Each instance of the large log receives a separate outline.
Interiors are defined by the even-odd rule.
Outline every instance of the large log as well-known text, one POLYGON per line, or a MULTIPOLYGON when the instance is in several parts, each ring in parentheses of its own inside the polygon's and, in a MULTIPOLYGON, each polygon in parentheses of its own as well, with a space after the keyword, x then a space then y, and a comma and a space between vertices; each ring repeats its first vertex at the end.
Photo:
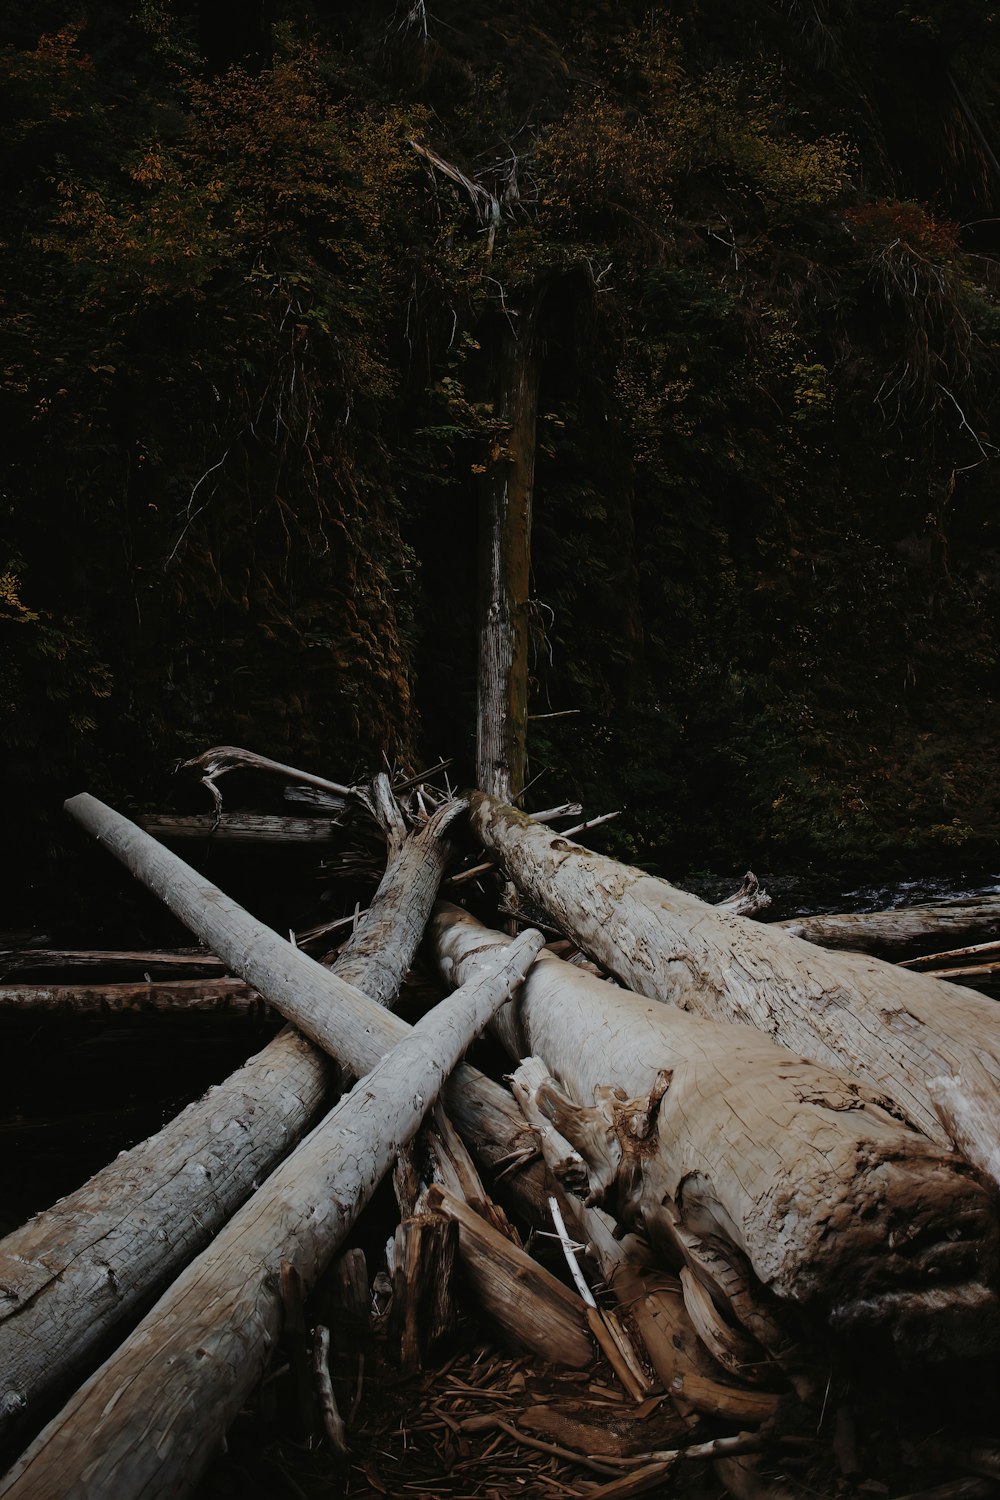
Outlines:
MULTIPOLYGON (((548 1118, 591 1167, 591 1185, 625 1224, 635 1218, 664 1253, 676 1246, 676 1222, 700 1237, 720 1238, 748 1258, 758 1280, 780 1298, 821 1313, 838 1325, 887 1323, 911 1352, 929 1345, 978 1349, 996 1336, 997 1301, 989 1283, 996 1270, 997 1231, 991 1196, 965 1162, 890 1116, 867 1089, 834 1070, 802 1060, 748 1028, 718 1023, 640 998, 545 953, 538 959, 521 991, 497 1021, 497 1030, 514 1057, 537 1052, 570 1098, 547 1094, 548 1118)), ((466 983, 483 959, 505 948, 506 939, 455 907, 441 903, 430 928, 439 963, 450 984, 466 983)))
POLYGON ((287 1028, 253 1059, 152 1137, 123 1154, 75 1192, 0 1242, 0 1438, 8 1439, 50 1391, 99 1358, 114 1331, 130 1320, 211 1238, 308 1128, 329 1093, 329 1052, 340 1056, 357 1074, 367 1072, 406 1032, 406 1027, 379 1007, 390 1000, 410 963, 448 855, 444 837, 450 812, 404 843, 384 878, 391 908, 388 924, 379 894, 342 959, 371 993, 364 995, 249 917, 235 935, 226 918, 234 903, 150 837, 91 798, 75 798, 71 810, 133 864, 149 861, 163 890, 177 897, 176 913, 206 933, 230 932, 228 955, 263 982, 280 968, 285 976, 278 1007, 308 1032, 315 1045, 287 1028), (386 947, 367 972, 357 964, 370 924, 386 947), (272 956, 254 961, 253 947, 272 956))
POLYGON ((918 948, 943 948, 954 944, 980 942, 1000 936, 1000 897, 983 896, 975 900, 960 900, 936 904, 922 904, 867 913, 837 913, 787 919, 772 925, 822 947, 888 954, 910 952, 918 948))
POLYGON ((147 1500, 190 1493, 235 1415, 263 1372, 281 1328, 282 1308, 278 1271, 283 1259, 294 1264, 305 1292, 311 1288, 403 1145, 410 1140, 464 1051, 526 971, 544 941, 538 932, 526 932, 484 973, 436 1007, 330 1112, 164 1295, 115 1354, 84 1385, 27 1450, 0 1487, 0 1494, 25 1500, 147 1500))
POLYGON ((827 952, 781 931, 725 912, 659 879, 588 850, 537 825, 512 808, 478 792, 471 794, 471 825, 484 846, 499 857, 515 882, 608 971, 636 992, 715 1019, 753 1026, 794 1051, 859 1079, 936 1143, 955 1142, 979 1169, 1000 1180, 1000 1111, 995 1107, 1000 1078, 1000 1013, 992 1000, 860 954, 827 952), (948 1127, 942 1124, 933 1094, 939 1077, 949 1081, 948 1127))

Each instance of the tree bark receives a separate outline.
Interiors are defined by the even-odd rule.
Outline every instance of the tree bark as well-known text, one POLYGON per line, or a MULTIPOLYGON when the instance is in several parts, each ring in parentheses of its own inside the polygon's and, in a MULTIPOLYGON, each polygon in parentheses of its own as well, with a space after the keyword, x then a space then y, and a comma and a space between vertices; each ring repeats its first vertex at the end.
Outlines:
POLYGON ((515 882, 606 970, 639 993, 715 1019, 755 1027, 793 1051, 859 1079, 890 1109, 896 1108, 933 1142, 953 1141, 982 1172, 995 1176, 1000 1144, 1000 1112, 994 1106, 1000 1079, 1000 1014, 994 1002, 964 989, 856 953, 829 953, 781 931, 724 912, 660 880, 562 839, 494 799, 475 792, 470 798, 472 829, 487 849, 498 856, 515 882), (947 1125, 942 1125, 932 1090, 938 1077, 952 1081, 947 1125))
MULTIPOLYGON (((0 1438, 8 1438, 49 1392, 97 1358, 111 1337, 204 1246, 301 1136, 326 1098, 332 1080, 326 1052, 341 1056, 359 1074, 367 1071, 406 1033, 407 1027, 381 1009, 408 968, 447 858, 441 818, 406 843, 383 880, 392 906, 387 916, 379 894, 342 957, 356 979, 366 979, 358 960, 372 928, 392 951, 371 964, 368 996, 361 993, 242 912, 216 888, 138 828, 90 797, 74 798, 69 810, 133 867, 156 871, 153 879, 182 920, 228 939, 227 955, 266 986, 279 970, 284 978, 278 1008, 301 1024, 321 1050, 287 1028, 258 1055, 148 1140, 119 1157, 77 1191, 0 1242, 0 1438), (255 957, 255 945, 270 957, 255 957)), ((490 1095, 479 1106, 489 1117, 490 1095)))
POLYGON ((0 986, 0 1012, 54 1011, 66 1014, 111 1014, 150 1011, 174 1013, 205 1013, 243 1012, 264 1005, 258 993, 239 979, 223 978, 80 985, 0 986))
MULTIPOLYGON (((890 1116, 869 1091, 834 1070, 802 1060, 745 1027, 720 1024, 642 999, 544 953, 539 957, 521 991, 496 1021, 498 1033, 513 1056, 537 1053, 566 1092, 539 1090, 541 1110, 591 1167, 591 1190, 626 1227, 635 1218, 662 1253, 673 1253, 677 1222, 699 1237, 719 1238, 748 1259, 758 1280, 779 1297, 820 1313, 838 1325, 887 1323, 911 1351, 939 1340, 944 1347, 979 1346, 998 1307, 988 1284, 996 1265, 996 1228, 991 1197, 965 1163, 890 1116)), ((507 943, 460 909, 441 903, 430 927, 441 970, 451 984, 466 983, 480 962, 507 943)))
POLYGON ((178 969, 205 970, 216 973, 223 967, 220 959, 200 948, 171 950, 57 950, 24 948, 0 951, 0 974, 4 979, 52 969, 67 970, 101 968, 147 971, 166 976, 176 973, 178 969))
POLYGON ((1000 936, 1000 897, 983 897, 973 901, 959 901, 937 904, 924 904, 869 913, 839 913, 792 918, 772 925, 790 934, 822 947, 888 954, 910 951, 922 946, 930 951, 960 942, 976 943, 1000 936))
POLYGON ((530 577, 530 547, 539 364, 536 336, 537 299, 529 299, 520 310, 499 320, 492 378, 494 415, 503 426, 488 461, 480 526, 479 598, 479 690, 477 748, 477 785, 508 802, 521 794, 525 784, 528 657, 528 608, 530 577))
POLYGON ((282 1258, 294 1263, 305 1292, 311 1288, 402 1146, 411 1138, 464 1051, 526 972, 544 939, 529 930, 492 967, 432 1011, 330 1112, 164 1295, 127 1340, 36 1439, 0 1487, 0 1495, 46 1500, 132 1500, 189 1494, 233 1418, 263 1372, 281 1327, 281 1298, 275 1275, 282 1258))

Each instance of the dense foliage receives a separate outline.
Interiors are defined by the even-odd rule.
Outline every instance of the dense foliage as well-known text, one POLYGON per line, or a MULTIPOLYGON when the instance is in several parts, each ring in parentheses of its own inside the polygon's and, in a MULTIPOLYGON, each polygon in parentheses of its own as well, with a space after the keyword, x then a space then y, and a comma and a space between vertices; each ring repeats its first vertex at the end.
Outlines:
POLYGON ((681 867, 718 861, 837 862, 964 847, 1000 834, 997 748, 990 729, 998 661, 997 376, 997 21, 985 1, 697 4, 401 3, 225 8, 154 0, 23 3, 6 7, 0 57, 8 178, 3 213, 5 460, 0 591, 2 729, 26 850, 79 787, 160 801, 170 761, 213 742, 236 742, 341 776, 377 761, 469 752, 474 688, 473 592, 478 477, 504 450, 485 374, 498 324, 535 298, 545 326, 536 495, 533 713, 576 708, 578 717, 535 721, 530 750, 546 801, 570 793, 631 808, 624 852, 681 867))

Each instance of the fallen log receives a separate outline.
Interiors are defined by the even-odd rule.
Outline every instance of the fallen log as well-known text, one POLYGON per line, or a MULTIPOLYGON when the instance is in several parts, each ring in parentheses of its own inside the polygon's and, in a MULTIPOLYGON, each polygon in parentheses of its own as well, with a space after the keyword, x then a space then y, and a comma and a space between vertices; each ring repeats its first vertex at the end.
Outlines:
POLYGON ((0 1487, 0 1495, 48 1500, 79 1496, 152 1499, 190 1493, 242 1403, 261 1376, 281 1328, 281 1299, 274 1275, 282 1257, 294 1263, 305 1292, 311 1288, 402 1146, 410 1139, 468 1045, 523 976, 542 944, 541 934, 528 931, 485 973, 434 1009, 330 1112, 164 1295, 128 1339, 33 1442, 0 1487))
POLYGON ((78 950, 16 949, 0 952, 0 977, 8 978, 12 975, 50 969, 105 968, 137 968, 142 972, 171 974, 180 969, 203 969, 216 973, 224 967, 220 959, 201 948, 172 950, 78 950))
MULTIPOLYGON (((183 922, 221 955, 232 973, 240 975, 326 1052, 340 1060, 356 1075, 365 1072, 405 1034, 406 1024, 381 1008, 387 984, 398 982, 384 960, 373 973, 370 996, 342 980, 341 972, 366 940, 362 923, 330 972, 237 906, 209 881, 129 821, 86 793, 67 801, 66 808, 183 922)), ((464 1063, 447 1089, 447 1111, 481 1163, 490 1168, 504 1163, 524 1123, 509 1093, 464 1063)), ((399 859, 409 861, 410 877, 402 883, 408 899, 430 897, 435 882, 422 879, 418 872, 424 860, 445 861, 440 835, 460 804, 449 804, 403 846, 399 859)), ((542 1171, 520 1171, 517 1184, 520 1206, 541 1221, 547 1213, 542 1171)), ((419 927, 404 907, 395 908, 399 933, 414 941, 419 927)), ((400 980, 409 965, 401 936, 393 967, 400 980)), ((363 922, 376 921, 371 907, 363 922)), ((393 948, 397 937, 388 937, 387 944, 393 948)))
POLYGON ((946 962, 957 960, 980 960, 990 965, 993 961, 1000 962, 1000 941, 991 941, 978 944, 930 953, 914 958, 899 961, 899 967, 915 969, 925 972, 929 969, 939 970, 940 966, 946 962))
POLYGON ((337 823, 329 818, 306 818, 238 812, 209 815, 150 814, 138 818, 140 826, 153 836, 166 842, 205 841, 233 843, 270 843, 275 844, 330 843, 336 835, 337 823))
POLYGON ((942 947, 941 940, 956 942, 979 942, 1000 936, 1000 896, 933 904, 923 904, 865 913, 837 913, 787 919, 772 925, 795 936, 822 947, 877 953, 883 955, 910 950, 930 942, 942 947))
POLYGON ((207 1012, 211 1013, 246 1012, 264 1005, 258 993, 240 979, 224 978, 79 985, 0 986, 0 1012, 53 1011, 65 1014, 113 1014, 127 1012, 157 1011, 175 1013, 207 1012))
MULTIPOLYGON (((253 973, 264 982, 282 961, 288 970, 280 1008, 308 1029, 320 1050, 288 1027, 227 1081, 187 1108, 156 1135, 118 1157, 81 1188, 0 1242, 0 1439, 9 1440, 47 1394, 96 1360, 114 1331, 130 1320, 210 1239, 303 1134, 326 1099, 332 1082, 327 1052, 340 1053, 357 1074, 367 1072, 407 1029, 382 1009, 412 961, 421 914, 429 911, 447 856, 444 837, 453 808, 406 842, 387 875, 397 927, 389 930, 381 921, 381 901, 376 894, 371 918, 394 955, 373 965, 366 996, 248 917, 229 952, 239 961, 257 944, 268 943, 273 963, 262 960, 253 973), (401 906, 399 866, 410 872, 401 906), (358 1019, 344 1026, 352 999, 360 1008, 358 1019)), ((165 888, 183 897, 178 914, 205 918, 205 931, 222 932, 234 903, 158 843, 93 799, 82 797, 71 808, 110 843, 117 829, 121 851, 132 848, 151 862, 165 888)), ((363 922, 343 958, 357 978, 365 978, 355 959, 365 940, 363 922)))
MULTIPOLYGON (((579 1156, 569 1169, 578 1192, 580 1157, 590 1169, 590 1202, 603 1202, 626 1229, 636 1222, 663 1253, 676 1249, 678 1223, 699 1237, 718 1238, 748 1258, 758 1281, 782 1300, 821 1314, 838 1326, 886 1324, 910 1353, 936 1346, 979 1350, 996 1334, 997 1300, 990 1284, 997 1262, 997 1233, 992 1197, 964 1162, 889 1115, 872 1092, 839 1072, 801 1059, 754 1032, 648 1002, 543 952, 515 1000, 497 1017, 497 1032, 513 1057, 537 1052, 555 1078, 538 1088, 534 1102, 579 1156)), ((440 903, 429 929, 440 968, 450 984, 466 983, 487 956, 504 949, 507 940, 455 906, 440 903)))
POLYGON ((531 822, 513 808, 477 791, 470 796, 471 824, 480 843, 499 857, 515 882, 606 970, 636 992, 712 1018, 757 1028, 791 1050, 861 1080, 890 1111, 897 1109, 933 1142, 952 1141, 957 1121, 967 1158, 983 1172, 993 1173, 1000 1149, 1000 1111, 994 1107, 1000 1080, 1000 1013, 991 999, 855 953, 830 953, 782 931, 724 912, 657 878, 587 850, 531 822), (940 1076, 954 1081, 948 1128, 940 1122, 929 1085, 940 1076), (982 1099, 978 1080, 987 1079, 988 1097, 982 1099))

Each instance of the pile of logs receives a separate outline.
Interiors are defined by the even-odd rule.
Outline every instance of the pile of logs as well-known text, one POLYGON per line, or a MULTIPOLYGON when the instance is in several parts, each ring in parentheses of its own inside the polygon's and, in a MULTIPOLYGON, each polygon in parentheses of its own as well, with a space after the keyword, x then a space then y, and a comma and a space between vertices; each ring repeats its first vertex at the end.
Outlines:
MULTIPOLYGON (((112 954, 145 976, 114 984, 24 985, 18 970, 67 962, 67 954, 8 954, 0 1008, 268 1007, 289 1023, 236 1073, 56 1205, 0 1242, 0 1444, 10 1462, 0 1496, 123 1499, 191 1493, 288 1339, 319 1304, 366 1313, 369 1268, 358 1249, 337 1254, 383 1178, 390 1175, 401 1215, 387 1256, 385 1335, 404 1374, 418 1371, 455 1323, 450 1270, 457 1263, 488 1327, 538 1368, 584 1372, 631 1413, 631 1446, 590 1451, 586 1414, 554 1416, 542 1397, 516 1402, 526 1378, 504 1365, 504 1415, 446 1409, 434 1422, 449 1446, 508 1441, 587 1475, 572 1489, 555 1472, 537 1492, 622 1497, 653 1491, 685 1456, 714 1461, 720 1482, 737 1496, 767 1493, 759 1464, 778 1465, 824 1421, 831 1358, 854 1342, 904 1366, 977 1361, 1000 1348, 997 1188, 1000 1183, 1000 1013, 992 999, 932 976, 937 961, 907 968, 854 951, 876 941, 844 918, 767 925, 741 913, 762 907, 755 881, 719 907, 587 849, 550 826, 581 811, 567 806, 531 816, 479 791, 460 799, 422 779, 353 789, 223 746, 195 762, 215 798, 219 836, 250 837, 262 818, 224 821, 216 780, 237 766, 280 777, 319 805, 313 821, 326 842, 359 817, 385 841, 385 873, 367 910, 288 940, 258 921, 156 838, 86 794, 67 802, 69 815, 157 896, 204 946, 181 953, 112 954), (422 943, 447 994, 412 1026, 392 1013, 422 943), (509 1087, 462 1059, 486 1026, 509 1058, 509 1087), (670 1439, 641 1426, 667 1405, 670 1439), (503 890, 500 931, 490 881, 503 890)), ((317 1318, 305 1378, 335 1462, 347 1464, 358 1438, 330 1380, 328 1328, 317 1318)), ((1000 1452, 962 1433, 943 1454, 967 1496, 992 1493, 1000 1452)), ((996 930, 985 902, 971 919, 977 939, 996 930)), ((193 831, 158 819, 154 831, 179 842, 193 831)))

